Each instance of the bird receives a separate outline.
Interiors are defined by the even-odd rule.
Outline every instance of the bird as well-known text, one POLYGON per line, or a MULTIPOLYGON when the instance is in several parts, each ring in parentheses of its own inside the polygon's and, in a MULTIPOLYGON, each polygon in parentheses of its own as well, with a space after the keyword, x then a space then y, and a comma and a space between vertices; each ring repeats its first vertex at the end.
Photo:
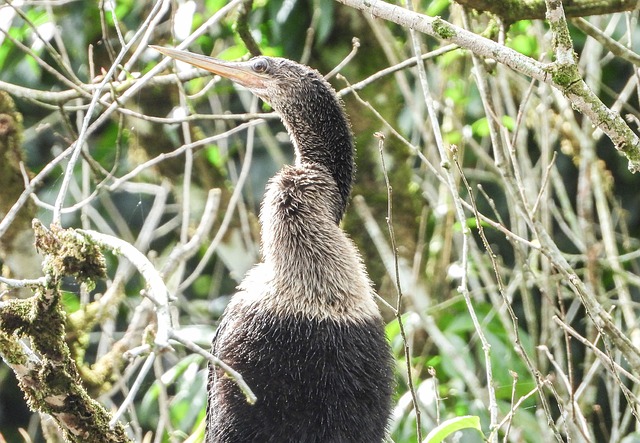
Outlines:
POLYGON ((340 223, 347 207, 354 177, 354 142, 350 124, 342 102, 332 87, 317 70, 285 58, 258 56, 245 61, 231 62, 172 48, 154 47, 163 54, 227 78, 244 87, 270 105, 280 117, 291 139, 295 152, 295 164, 285 166, 267 183, 259 215, 261 230, 261 261, 247 273, 226 308, 212 341, 212 353, 240 373, 258 398, 254 405, 249 404, 235 382, 218 367, 210 365, 207 389, 208 395, 205 439, 207 443, 293 442, 298 443, 377 443, 386 439, 394 389, 394 361, 373 287, 356 246, 341 228, 340 223))

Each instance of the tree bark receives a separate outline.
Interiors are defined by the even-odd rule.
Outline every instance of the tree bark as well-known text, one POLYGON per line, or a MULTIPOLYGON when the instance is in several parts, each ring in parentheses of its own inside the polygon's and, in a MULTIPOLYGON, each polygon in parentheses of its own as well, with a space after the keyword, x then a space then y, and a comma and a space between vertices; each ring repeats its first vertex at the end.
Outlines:
MULTIPOLYGON (((500 17, 507 23, 513 23, 520 20, 526 20, 545 19, 546 8, 544 0, 455 0, 462 5, 483 12, 490 12, 500 17)), ((572 18, 621 12, 634 10, 640 8, 640 3, 636 0, 611 0, 607 1, 597 0, 574 0, 564 2, 565 15, 572 18)))

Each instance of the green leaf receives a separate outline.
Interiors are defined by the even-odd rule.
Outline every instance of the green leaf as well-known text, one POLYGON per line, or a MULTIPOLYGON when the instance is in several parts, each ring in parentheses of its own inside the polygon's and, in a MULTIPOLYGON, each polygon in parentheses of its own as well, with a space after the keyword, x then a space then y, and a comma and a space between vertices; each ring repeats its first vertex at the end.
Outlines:
POLYGON ((66 291, 62 291, 62 303, 64 307, 66 312, 70 314, 77 311, 80 307, 80 302, 78 296, 74 293, 66 291))
POLYGON ((507 46, 523 54, 528 56, 537 58, 538 49, 536 37, 520 34, 522 35, 517 35, 507 42, 507 46))
POLYGON ((450 0, 433 0, 426 10, 426 15, 432 16, 436 16, 442 14, 442 12, 450 6, 450 0))
POLYGON ((489 135, 489 126, 487 117, 482 117, 471 124, 473 134, 479 137, 485 137, 489 135))
POLYGON ((205 153, 206 157, 210 164, 211 164, 217 168, 222 168, 224 165, 224 160, 217 145, 213 145, 205 149, 205 153))
POLYGON ((235 45, 229 47, 218 54, 215 55, 215 57, 224 60, 236 60, 242 57, 248 53, 246 47, 239 45, 235 45))
POLYGON ((227 1, 225 0, 207 0, 206 3, 206 9, 210 15, 212 15, 224 6, 226 5, 227 1))
MULTIPOLYGON (((489 123, 487 117, 482 117, 471 124, 473 135, 480 137, 485 137, 490 134, 489 123)), ((509 116, 505 115, 501 118, 502 125, 509 130, 513 130, 515 126, 515 122, 513 118, 509 116)))
POLYGON ((513 25, 510 29, 506 45, 507 46, 523 54, 533 58, 537 58, 539 52, 537 39, 535 36, 535 32, 530 31, 533 25, 532 20, 521 20, 513 25))
POLYGON ((456 417, 445 421, 435 428, 428 434, 423 443, 439 443, 449 436, 458 431, 464 429, 475 429, 482 433, 480 425, 480 420, 478 416, 462 416, 460 417, 456 417))
POLYGON ((512 117, 507 115, 503 115, 501 119, 502 125, 507 129, 512 132, 515 127, 515 121, 512 117))

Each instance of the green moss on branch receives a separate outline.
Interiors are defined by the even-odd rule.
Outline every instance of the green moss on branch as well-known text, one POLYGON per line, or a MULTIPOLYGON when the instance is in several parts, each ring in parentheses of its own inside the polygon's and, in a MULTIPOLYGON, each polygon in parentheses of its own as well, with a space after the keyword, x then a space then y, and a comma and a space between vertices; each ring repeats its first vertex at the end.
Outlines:
POLYGON ((31 298, 10 300, 0 303, 0 355, 14 371, 31 409, 49 414, 56 420, 66 441, 74 443, 130 442, 123 428, 119 422, 113 429, 109 426, 110 414, 97 402, 89 396, 81 381, 78 369, 65 340, 66 330, 66 314, 61 304, 60 281, 62 276, 72 276, 87 285, 92 285, 94 279, 104 276, 105 270, 104 259, 99 249, 84 237, 58 227, 48 230, 35 221, 36 245, 45 255, 44 271, 49 277, 46 284, 35 289, 35 293, 31 298), (23 338, 28 338, 32 349, 23 346, 19 341, 23 338))

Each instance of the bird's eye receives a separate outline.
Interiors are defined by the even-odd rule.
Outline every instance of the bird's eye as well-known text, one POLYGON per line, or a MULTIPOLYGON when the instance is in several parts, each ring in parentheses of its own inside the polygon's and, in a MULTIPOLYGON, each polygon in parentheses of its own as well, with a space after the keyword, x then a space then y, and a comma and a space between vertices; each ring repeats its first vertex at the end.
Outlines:
POLYGON ((268 65, 269 65, 267 60, 263 58, 259 58, 254 61, 252 65, 252 69, 257 73, 264 73, 268 69, 268 65))

